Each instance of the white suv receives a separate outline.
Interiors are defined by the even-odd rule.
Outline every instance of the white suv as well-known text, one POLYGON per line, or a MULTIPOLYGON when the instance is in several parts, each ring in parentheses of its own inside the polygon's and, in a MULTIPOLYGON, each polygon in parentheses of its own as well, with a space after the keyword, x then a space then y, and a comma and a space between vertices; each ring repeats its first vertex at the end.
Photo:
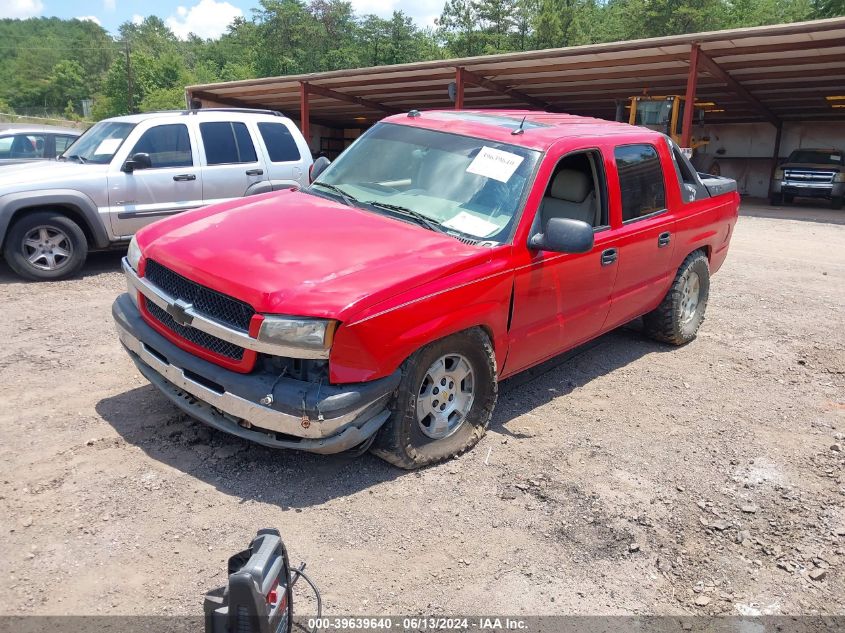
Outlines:
POLYGON ((100 250, 126 243, 138 229, 162 217, 210 204, 307 184, 312 160, 308 144, 294 124, 278 112, 242 109, 204 109, 139 114, 103 120, 90 128, 55 161, 5 166, 0 171, 0 244, 9 267, 22 276, 36 280, 65 278, 80 270, 89 250, 100 250))

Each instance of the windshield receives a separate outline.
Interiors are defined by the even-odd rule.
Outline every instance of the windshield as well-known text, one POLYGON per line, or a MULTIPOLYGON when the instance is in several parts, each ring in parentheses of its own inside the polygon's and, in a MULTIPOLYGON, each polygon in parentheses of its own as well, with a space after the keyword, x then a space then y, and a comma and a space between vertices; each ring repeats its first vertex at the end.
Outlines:
POLYGON ((650 125, 664 125, 670 120, 673 104, 672 100, 660 99, 662 100, 639 100, 636 105, 635 121, 635 125, 649 126, 650 125))
POLYGON ((379 124, 370 130, 341 155, 314 183, 312 191, 321 195, 331 195, 371 210, 414 219, 431 228, 477 240, 505 242, 516 222, 529 180, 540 157, 540 152, 497 142, 393 124, 379 124))
POLYGON ((845 165, 845 160, 843 160, 843 153, 833 150, 796 150, 791 153, 787 162, 792 163, 818 164, 845 165))
POLYGON ((113 156, 134 127, 135 123, 102 121, 94 125, 80 137, 61 155, 60 159, 75 160, 85 163, 105 164, 110 162, 113 156))

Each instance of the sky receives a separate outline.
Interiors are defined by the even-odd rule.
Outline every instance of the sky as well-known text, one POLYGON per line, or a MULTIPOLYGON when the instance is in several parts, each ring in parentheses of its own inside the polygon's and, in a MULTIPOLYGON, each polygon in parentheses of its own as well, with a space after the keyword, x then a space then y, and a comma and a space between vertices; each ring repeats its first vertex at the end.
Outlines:
MULTIPOLYGON (((163 19, 178 37, 185 38, 190 31, 202 37, 216 37, 223 33, 230 22, 238 16, 250 17, 252 9, 258 6, 258 0, 0 0, 0 18, 52 17, 89 19, 100 24, 111 33, 116 34, 119 25, 127 20, 139 21, 149 15, 156 15, 163 19)), ((374 13, 382 17, 389 17, 394 10, 401 10, 412 17, 421 26, 430 26, 439 15, 443 5, 443 0, 350 0, 357 14, 374 13)))

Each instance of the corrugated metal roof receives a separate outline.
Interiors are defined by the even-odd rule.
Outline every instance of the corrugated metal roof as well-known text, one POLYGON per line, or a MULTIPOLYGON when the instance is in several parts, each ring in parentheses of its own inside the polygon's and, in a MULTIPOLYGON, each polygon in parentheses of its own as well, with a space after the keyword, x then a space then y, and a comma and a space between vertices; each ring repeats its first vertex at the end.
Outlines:
POLYGON ((845 120, 845 110, 826 98, 845 94, 845 17, 825 20, 554 49, 267 78, 188 87, 187 94, 208 103, 276 109, 294 118, 299 118, 300 82, 306 82, 324 94, 309 94, 311 117, 314 122, 347 127, 368 125, 384 116, 386 112, 453 107, 447 92, 459 66, 507 91, 507 95, 476 83, 466 84, 464 108, 531 108, 613 119, 616 102, 647 91, 650 95, 685 94, 691 48, 695 43, 716 68, 706 63, 699 66, 697 101, 715 102, 720 112, 707 115, 710 122, 739 122, 771 120, 770 113, 780 120, 845 120), (326 90, 359 100, 357 104, 332 98, 326 90), (744 94, 719 75, 719 69, 748 92, 744 94))

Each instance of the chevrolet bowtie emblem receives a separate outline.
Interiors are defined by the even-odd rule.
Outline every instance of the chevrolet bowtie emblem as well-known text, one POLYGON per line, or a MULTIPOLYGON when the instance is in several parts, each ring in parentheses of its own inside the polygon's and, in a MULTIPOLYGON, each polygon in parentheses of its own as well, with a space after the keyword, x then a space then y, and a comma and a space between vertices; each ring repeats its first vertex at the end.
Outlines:
POLYGON ((192 307, 192 304, 178 298, 174 303, 168 304, 166 311, 174 320, 178 324, 182 326, 190 326, 192 322, 193 318, 188 312, 192 307))

